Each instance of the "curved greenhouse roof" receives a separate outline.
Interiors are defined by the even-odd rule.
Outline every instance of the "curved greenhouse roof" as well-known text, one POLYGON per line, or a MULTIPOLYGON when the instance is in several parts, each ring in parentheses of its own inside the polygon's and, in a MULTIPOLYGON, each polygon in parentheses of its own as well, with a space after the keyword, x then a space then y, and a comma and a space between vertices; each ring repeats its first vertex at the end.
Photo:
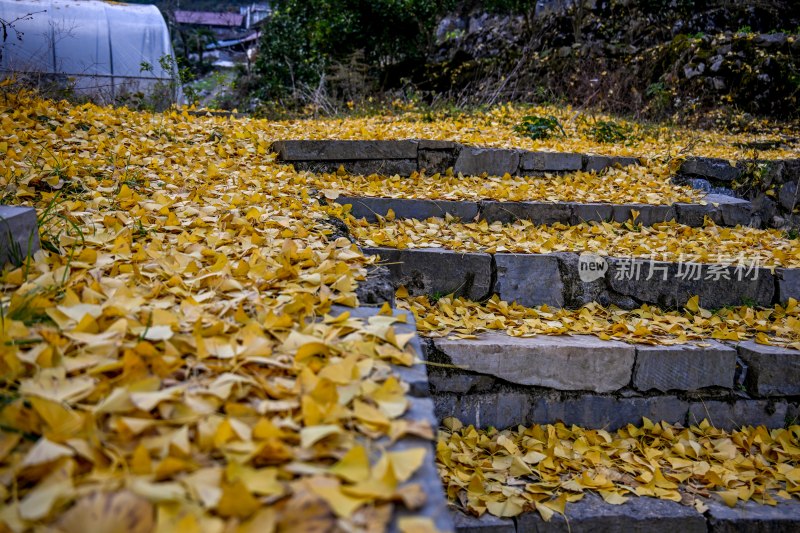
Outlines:
POLYGON ((19 77, 38 76, 50 82, 55 81, 78 92, 106 102, 114 101, 126 94, 151 91, 157 88, 172 87, 172 99, 177 97, 173 56, 168 28, 159 10, 154 5, 136 5, 94 0, 0 0, 0 17, 6 21, 15 21, 5 43, 0 44, 0 73, 4 77, 15 75, 19 77))

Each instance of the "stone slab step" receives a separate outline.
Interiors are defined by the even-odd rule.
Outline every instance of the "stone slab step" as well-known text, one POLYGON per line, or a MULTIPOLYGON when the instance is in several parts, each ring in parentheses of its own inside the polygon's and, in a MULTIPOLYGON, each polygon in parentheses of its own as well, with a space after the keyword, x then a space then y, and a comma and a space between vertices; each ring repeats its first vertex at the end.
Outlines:
POLYGON ((37 216, 35 208, 27 207, 0 205, 0 268, 10 262, 16 265, 23 263, 26 258, 31 256, 40 249, 40 243, 37 216))
POLYGON ((341 205, 352 205, 351 213, 354 217, 372 222, 377 221, 378 216, 385 217, 391 209, 397 218, 422 220, 433 217, 443 218, 447 215, 469 221, 477 218, 493 222, 509 223, 518 220, 528 220, 536 224, 556 224, 574 225, 583 222, 599 222, 608 221, 625 222, 632 218, 633 211, 637 212, 636 222, 646 226, 673 220, 688 226, 702 227, 706 216, 722 227, 750 224, 752 207, 750 202, 729 196, 712 194, 705 197, 706 204, 677 203, 672 205, 655 205, 635 203, 620 204, 563 202, 513 202, 486 200, 478 202, 423 199, 411 199, 341 196, 334 201, 341 205))
POLYGON ((605 305, 614 304, 622 308, 633 309, 645 303, 667 308, 680 308, 694 295, 699 295, 701 306, 711 309, 748 303, 761 306, 771 306, 791 298, 800 299, 800 269, 776 268, 773 273, 770 269, 751 265, 734 265, 667 262, 642 259, 601 257, 574 253, 531 254, 460 252, 439 248, 400 249, 381 247, 363 247, 365 255, 379 255, 390 271, 395 286, 405 285, 411 295, 457 294, 477 301, 497 293, 501 299, 527 306, 576 307, 595 301, 605 305))
POLYGON ((608 167, 638 164, 638 158, 588 154, 472 147, 449 141, 403 140, 283 140, 272 143, 271 150, 277 154, 277 161, 292 164, 298 169, 319 172, 332 172, 343 166, 348 172, 358 174, 392 174, 407 175, 424 170, 431 174, 453 168, 454 172, 466 175, 501 175, 508 174, 534 175, 548 173, 572 172, 578 170, 599 172, 608 167))
POLYGON ((707 418, 719 427, 734 428, 743 425, 765 425, 778 428, 798 418, 800 398, 800 351, 757 344, 751 341, 739 343, 722 343, 711 340, 691 344, 666 346, 632 345, 586 335, 519 338, 496 332, 485 332, 476 339, 427 339, 427 359, 437 364, 429 368, 429 381, 439 417, 457 416, 464 423, 502 428, 518 424, 540 424, 562 422, 587 427, 616 429, 630 423, 638 425, 643 417, 672 423, 695 424, 707 418))
POLYGON ((525 513, 513 519, 498 518, 487 514, 479 518, 451 509, 456 531, 462 533, 514 533, 522 532, 565 533, 625 532, 644 533, 707 533, 761 533, 765 532, 790 533, 800 530, 800 502, 793 500, 782 501, 775 507, 751 502, 739 502, 735 508, 730 508, 714 499, 705 500, 709 510, 702 515, 694 509, 675 502, 644 497, 631 497, 625 504, 619 505, 606 504, 597 494, 589 493, 582 500, 567 505, 566 516, 554 515, 550 522, 544 522, 537 513, 525 513))

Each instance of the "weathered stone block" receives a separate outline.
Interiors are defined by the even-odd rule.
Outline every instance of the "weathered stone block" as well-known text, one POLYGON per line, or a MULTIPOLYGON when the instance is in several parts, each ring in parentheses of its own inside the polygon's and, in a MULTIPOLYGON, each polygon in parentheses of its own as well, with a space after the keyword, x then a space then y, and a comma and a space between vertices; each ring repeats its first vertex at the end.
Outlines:
POLYGON ((690 391, 713 386, 730 388, 733 386, 736 363, 736 350, 714 341, 706 341, 710 346, 699 346, 692 344, 664 346, 636 346, 636 362, 633 375, 633 386, 640 391, 658 390, 664 392, 672 390, 690 391))
POLYGON ((737 429, 746 425, 763 425, 769 428, 778 428, 784 426, 788 405, 785 401, 740 399, 733 401, 708 400, 692 402, 689 409, 688 423, 697 425, 707 418, 714 426, 727 430, 737 429))
POLYGON ((9 262, 19 266, 27 257, 31 256, 40 249, 40 243, 37 216, 35 208, 27 207, 0 205, 0 268, 9 262))
POLYGON ((475 300, 481 300, 490 294, 492 273, 491 255, 482 253, 460 253, 436 248, 416 249, 372 248, 366 246, 362 251, 368 255, 380 255, 383 263, 389 268, 393 282, 397 286, 404 285, 412 295, 429 294, 447 294, 451 293, 475 300))
POLYGON ((543 254, 519 254, 495 253, 496 276, 495 291, 504 301, 515 301, 523 306, 533 307, 541 305, 546 305, 554 307, 564 307, 563 286, 557 258, 551 255, 543 254))
POLYGON ((436 173, 442 173, 446 172, 448 168, 454 167, 456 159, 455 151, 429 150, 424 150, 420 149, 418 159, 418 168, 421 172, 424 168, 428 175, 436 173))
POLYGON ((492 389, 496 380, 491 376, 483 374, 471 373, 459 371, 451 372, 431 368, 428 377, 429 382, 432 393, 437 394, 446 392, 463 394, 481 392, 486 392, 492 389))
POLYGON ((702 227, 706 216, 710 218, 715 224, 723 226, 749 225, 752 212, 752 205, 749 201, 727 195, 717 194, 709 194, 704 197, 705 205, 680 203, 675 204, 679 223, 693 227, 702 227))
POLYGON ((800 205, 800 189, 797 182, 792 181, 785 183, 781 186, 778 198, 780 205, 785 209, 790 212, 800 205))
POLYGON ((674 396, 618 397, 602 395, 583 394, 575 397, 559 399, 541 398, 536 400, 531 416, 532 422, 541 424, 561 421, 568 425, 575 424, 580 426, 615 430, 628 424, 641 424, 643 417, 659 421, 663 420, 672 423, 684 423, 690 403, 674 396))
POLYGON ((774 506, 761 504, 756 501, 738 502, 736 507, 732 508, 716 500, 708 500, 708 533, 794 533, 800 530, 800 503, 796 500, 786 500, 778 499, 778 505, 774 506))
POLYGON ((513 520, 506 518, 499 518, 487 513, 480 517, 470 516, 452 508, 451 513, 456 533, 516 533, 516 528, 513 520))
POLYGON ((754 341, 746 341, 738 344, 737 348, 740 356, 748 365, 746 384, 751 393, 761 396, 787 396, 800 395, 800 352, 792 349, 758 344, 754 341))
POLYGON ((417 142, 412 140, 286 140, 274 142, 271 147, 271 151, 278 153, 278 160, 287 162, 302 161, 335 161, 358 160, 401 159, 413 159, 416 163, 417 153, 417 142))
POLYGON ((626 222, 632 218, 634 209, 639 213, 634 221, 645 226, 650 226, 667 221, 674 220, 676 217, 674 206, 668 205, 631 204, 613 205, 613 220, 622 223, 626 222))
POLYGON ((317 173, 334 173, 341 167, 346 173, 354 175, 370 175, 374 174, 383 175, 392 175, 409 176, 417 171, 417 159, 377 159, 375 160, 341 161, 304 161, 292 162, 295 169, 299 171, 307 171, 317 173))
POLYGON ((555 152, 522 152, 520 162, 520 171, 545 172, 564 172, 581 170, 583 166, 583 154, 577 153, 555 152))
POLYGON ((593 336, 569 336, 522 338, 512 337, 502 333, 484 333, 479 339, 434 339, 435 347, 448 356, 452 363, 466 370, 491 375, 512 383, 553 388, 559 390, 585 390, 597 392, 611 392, 625 387, 630 381, 635 355, 634 347, 618 341, 603 341, 593 336))
POLYGON ((706 520, 702 515, 692 508, 675 502, 645 497, 632 497, 624 505, 609 505, 599 496, 589 492, 581 501, 567 504, 566 517, 556 513, 549 522, 544 522, 538 513, 533 512, 520 515, 517 520, 518 532, 572 533, 607 533, 616 532, 637 533, 706 533, 706 520))
POLYGON ((340 196, 334 201, 341 205, 352 205, 351 214, 357 218, 363 218, 371 222, 375 222, 378 216, 385 217, 391 209, 397 219, 411 219, 424 220, 431 217, 443 218, 448 214, 457 218, 468 221, 474 220, 478 213, 478 206, 476 202, 439 200, 409 199, 340 196))
POLYGON ((502 429, 518 425, 531 423, 530 414, 532 403, 531 398, 526 394, 514 391, 500 390, 501 391, 472 394, 445 393, 437 394, 433 397, 437 416, 440 420, 450 416, 456 416, 462 423, 480 428, 494 427, 502 429))
POLYGON ((558 223, 569 224, 572 213, 570 204, 564 203, 534 202, 518 202, 484 201, 481 204, 481 218, 491 222, 499 221, 505 223, 509 223, 518 220, 529 220, 535 224, 551 224, 558 223))
POLYGON ((432 150, 436 151, 453 150, 459 149, 461 145, 453 141, 439 140, 419 139, 415 141, 418 143, 418 150, 432 150))
POLYGON ((484 173, 494 176, 502 176, 507 173, 512 174, 516 173, 519 166, 519 161, 520 157, 519 152, 513 150, 486 148, 462 147, 455 164, 454 173, 465 175, 480 175, 484 173))
POLYGON ((598 222, 609 221, 613 219, 614 209, 613 204, 599 203, 571 203, 572 211, 571 224, 575 225, 584 222, 598 222))
POLYGON ((700 157, 691 157, 686 159, 680 168, 680 172, 687 175, 704 177, 722 181, 733 181, 741 176, 741 170, 735 166, 731 165, 729 161, 725 159, 700 157))
POLYGON ((774 272, 778 281, 778 301, 782 303, 786 303, 790 297, 800 301, 800 269, 793 269, 779 268, 774 272))
POLYGON ((609 288, 619 294, 631 297, 637 301, 672 308, 681 307, 694 295, 699 295, 701 306, 711 309, 750 302, 764 306, 771 306, 775 288, 774 276, 768 269, 748 266, 742 267, 693 263, 675 263, 624 258, 607 258, 609 268, 605 278, 609 288))
POLYGON ((600 172, 606 168, 618 166, 622 167, 639 164, 638 159, 633 157, 610 156, 588 155, 585 159, 585 163, 583 169, 586 171, 600 172))

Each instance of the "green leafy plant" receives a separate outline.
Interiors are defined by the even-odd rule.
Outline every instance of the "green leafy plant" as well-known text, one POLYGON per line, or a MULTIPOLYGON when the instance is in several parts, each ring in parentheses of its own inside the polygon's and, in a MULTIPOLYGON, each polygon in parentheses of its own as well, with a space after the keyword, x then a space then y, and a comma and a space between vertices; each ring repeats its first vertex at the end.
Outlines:
POLYGON ((632 132, 630 126, 608 120, 597 120, 589 128, 589 133, 592 138, 598 142, 605 143, 621 143, 629 140, 632 132))
POLYGON ((519 125, 515 126, 514 130, 519 134, 535 140, 542 139, 546 139, 558 134, 565 136, 566 134, 558 119, 551 115, 545 117, 530 115, 524 117, 519 125))

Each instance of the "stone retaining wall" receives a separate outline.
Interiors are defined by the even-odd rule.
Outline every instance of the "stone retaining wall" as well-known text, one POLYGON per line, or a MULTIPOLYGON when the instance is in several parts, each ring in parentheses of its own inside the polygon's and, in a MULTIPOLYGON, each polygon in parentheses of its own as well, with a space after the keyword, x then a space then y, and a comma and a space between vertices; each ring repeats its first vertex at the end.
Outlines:
POLYGON ((667 308, 680 308, 693 296, 698 295, 702 306, 710 309, 745 304, 768 306, 785 302, 791 297, 800 300, 800 269, 776 268, 773 273, 770 269, 751 265, 734 265, 667 262, 633 258, 602 258, 598 256, 582 256, 577 253, 526 254, 469 252, 465 253, 439 248, 401 249, 377 247, 364 247, 363 252, 368 255, 379 255, 389 271, 392 282, 396 287, 404 285, 412 295, 454 294, 474 300, 482 300, 496 293, 503 300, 516 302, 526 306, 579 307, 595 300, 605 306, 613 304, 626 309, 634 309, 645 303, 667 308), (593 274, 588 269, 593 263, 598 270, 593 274))
POLYGON ((668 346, 631 345, 617 341, 605 341, 593 336, 539 336, 531 338, 515 338, 502 333, 488 332, 475 339, 428 339, 426 349, 430 360, 446 366, 431 366, 429 380, 440 418, 456 412, 463 423, 502 428, 517 424, 550 423, 556 420, 588 427, 619 428, 629 423, 638 424, 643 416, 653 419, 695 424, 706 417, 719 427, 733 428, 744 424, 765 424, 771 427, 782 427, 786 422, 797 418, 800 398, 800 351, 753 343, 723 343, 709 340, 692 344, 668 346))
POLYGON ((586 170, 600 171, 610 166, 638 164, 637 158, 586 154, 471 147, 448 141, 414 140, 287 140, 274 142, 270 149, 277 154, 277 161, 292 164, 298 169, 319 172, 334 172, 341 166, 348 172, 356 174, 396 174, 408 176, 414 172, 425 170, 429 174, 445 172, 449 168, 462 175, 480 175, 486 173, 490 175, 538 175, 546 173, 558 173, 586 170))

